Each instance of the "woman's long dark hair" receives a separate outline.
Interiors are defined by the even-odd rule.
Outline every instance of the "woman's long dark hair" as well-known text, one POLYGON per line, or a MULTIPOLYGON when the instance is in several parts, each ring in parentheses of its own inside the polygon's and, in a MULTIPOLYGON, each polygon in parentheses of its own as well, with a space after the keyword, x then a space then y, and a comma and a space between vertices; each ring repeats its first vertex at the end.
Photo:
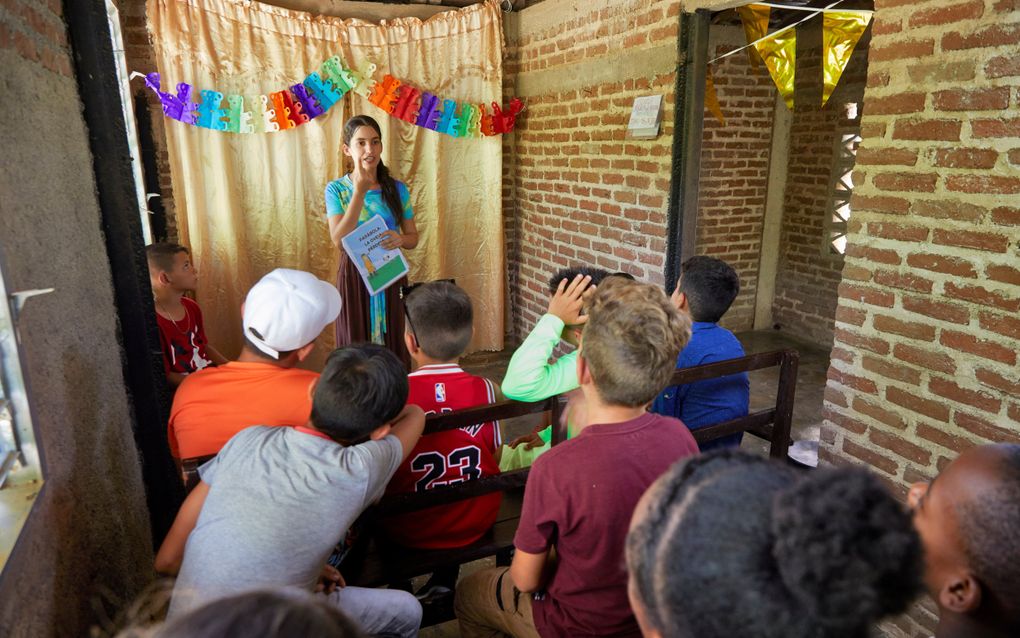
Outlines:
MULTIPOLYGON (((377 166, 377 179, 380 185, 383 198, 399 224, 403 218, 403 208, 398 190, 396 181, 392 176, 380 157, 377 166)), ((380 126, 375 119, 366 115, 358 115, 349 119, 344 126, 343 135, 343 144, 349 145, 357 129, 364 126, 372 128, 382 137, 380 126)))

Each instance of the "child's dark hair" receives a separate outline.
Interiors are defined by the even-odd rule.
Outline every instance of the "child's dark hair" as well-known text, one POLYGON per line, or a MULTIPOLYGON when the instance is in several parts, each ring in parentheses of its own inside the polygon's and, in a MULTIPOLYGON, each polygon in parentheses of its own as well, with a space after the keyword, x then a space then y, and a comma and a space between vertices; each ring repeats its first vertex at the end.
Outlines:
POLYGON ((719 259, 706 256, 695 256, 683 262, 681 268, 680 290, 687 298, 692 319, 698 322, 717 322, 722 318, 738 295, 740 288, 739 276, 730 265, 719 259))
POLYGON ((244 344, 247 352, 251 355, 256 356, 267 361, 278 362, 284 361, 298 350, 278 351, 278 357, 274 357, 258 348, 246 335, 244 338, 244 344))
POLYGON ((678 462, 649 489, 627 539, 626 554, 634 589, 645 613, 646 623, 666 635, 705 638, 865 638, 871 625, 881 617, 904 610, 921 590, 922 548, 908 513, 871 473, 856 469, 817 469, 808 474, 767 459, 736 450, 724 450, 678 462))
MULTIPOLYGON (((379 183, 383 199, 398 222, 403 218, 403 206, 401 202, 396 182, 380 157, 377 162, 376 177, 379 183)), ((381 128, 375 119, 366 115, 357 115, 352 117, 345 123, 342 136, 343 144, 349 145, 357 129, 364 126, 374 129, 381 139, 381 128)))
POLYGON ((607 277, 621 277, 630 280, 634 280, 634 277, 628 273, 622 272, 618 272, 612 273, 606 270, 599 268, 584 266, 578 266, 559 270, 549 279, 549 293, 555 293, 561 281, 565 279, 569 282, 573 280, 577 275, 590 276, 591 278, 589 285, 598 285, 607 277))
POLYGON ((462 355, 468 346, 472 337, 473 313, 471 301, 465 291, 452 282, 436 281, 417 286, 405 299, 405 308, 411 320, 408 327, 413 330, 418 345, 429 357, 441 361, 450 361, 462 355))
POLYGON ((999 480, 994 488, 982 491, 981 495, 967 500, 957 506, 957 515, 962 545, 970 566, 974 569, 979 580, 989 591, 990 595, 1002 606, 1015 629, 1020 629, 1020 562, 1016 557, 1017 531, 1020 527, 1020 444, 997 444, 996 448, 1003 453, 998 466, 999 480))
POLYGON ((316 386, 312 402, 311 421, 313 425, 339 443, 349 444, 360 442, 374 430, 394 419, 406 403, 408 392, 407 372, 403 365, 392 352, 377 344, 361 343, 338 349, 330 354, 316 386))
POLYGON ((154 638, 225 638, 255 636, 270 638, 302 638, 306 637, 341 638, 362 638, 364 635, 357 626, 323 596, 317 596, 297 590, 274 590, 254 591, 216 600, 168 622, 154 634, 154 638))
POLYGON ((189 249, 179 244, 168 242, 156 242, 145 247, 146 255, 149 266, 163 272, 169 272, 173 270, 175 257, 178 253, 182 253, 190 254, 189 249))

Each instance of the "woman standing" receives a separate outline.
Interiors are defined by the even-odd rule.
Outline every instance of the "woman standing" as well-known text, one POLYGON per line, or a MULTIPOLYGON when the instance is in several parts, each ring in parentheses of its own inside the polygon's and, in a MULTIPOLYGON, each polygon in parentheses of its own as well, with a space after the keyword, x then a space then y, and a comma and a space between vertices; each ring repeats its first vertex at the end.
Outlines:
POLYGON ((343 307, 336 323, 336 347, 362 341, 369 341, 384 345, 409 366, 410 359, 403 341, 405 316, 399 290, 406 278, 374 296, 369 295, 352 259, 342 247, 341 239, 377 214, 383 219, 388 229, 382 244, 385 248, 413 249, 418 244, 418 234, 406 185, 391 176, 381 157, 383 147, 380 127, 372 117, 359 115, 348 120, 343 131, 343 153, 353 161, 353 171, 327 185, 325 193, 326 210, 331 240, 341 250, 337 286, 343 300, 343 307))

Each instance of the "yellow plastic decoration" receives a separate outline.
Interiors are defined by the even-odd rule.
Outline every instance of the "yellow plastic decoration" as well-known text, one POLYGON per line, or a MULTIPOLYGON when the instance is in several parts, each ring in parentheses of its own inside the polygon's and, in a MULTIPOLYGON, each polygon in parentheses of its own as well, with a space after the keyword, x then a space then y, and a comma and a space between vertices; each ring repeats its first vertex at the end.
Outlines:
POLYGON ((872 17, 870 13, 858 12, 825 12, 823 20, 823 82, 822 107, 826 104, 839 81, 851 57, 854 48, 868 26, 872 17))
POLYGON ((794 109, 794 97, 796 34, 795 29, 780 32, 755 45, 780 93, 791 111, 794 109))
MULTIPOLYGON (((752 43, 762 38, 767 34, 770 16, 771 7, 751 4, 735 9, 740 17, 748 44, 752 43)), ((749 61, 753 68, 758 68, 761 59, 754 47, 748 47, 748 54, 749 61)))
POLYGON ((706 76, 706 85, 704 102, 706 107, 715 117, 721 125, 725 126, 726 122, 721 110, 720 104, 718 98, 714 85, 711 65, 708 64, 706 76))

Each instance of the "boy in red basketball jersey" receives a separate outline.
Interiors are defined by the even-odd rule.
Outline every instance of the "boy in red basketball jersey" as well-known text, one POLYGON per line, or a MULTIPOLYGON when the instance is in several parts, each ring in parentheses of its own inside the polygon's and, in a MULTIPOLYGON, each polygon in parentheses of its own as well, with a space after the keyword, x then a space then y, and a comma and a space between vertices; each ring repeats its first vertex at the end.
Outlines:
MULTIPOLYGON (((421 407, 426 414, 443 413, 490 404, 497 400, 496 386, 490 380, 464 372, 457 363, 471 340, 473 313, 470 299, 462 289, 450 282, 440 281, 418 285, 406 297, 405 343, 417 369, 410 374, 408 403, 421 407)), ((497 452, 502 444, 498 421, 423 436, 409 456, 403 461, 387 488, 387 493, 419 492, 499 473, 497 452)), ((499 492, 389 518, 383 522, 383 530, 395 542, 409 547, 433 549, 461 547, 477 540, 489 530, 495 521, 502 500, 499 492)))

